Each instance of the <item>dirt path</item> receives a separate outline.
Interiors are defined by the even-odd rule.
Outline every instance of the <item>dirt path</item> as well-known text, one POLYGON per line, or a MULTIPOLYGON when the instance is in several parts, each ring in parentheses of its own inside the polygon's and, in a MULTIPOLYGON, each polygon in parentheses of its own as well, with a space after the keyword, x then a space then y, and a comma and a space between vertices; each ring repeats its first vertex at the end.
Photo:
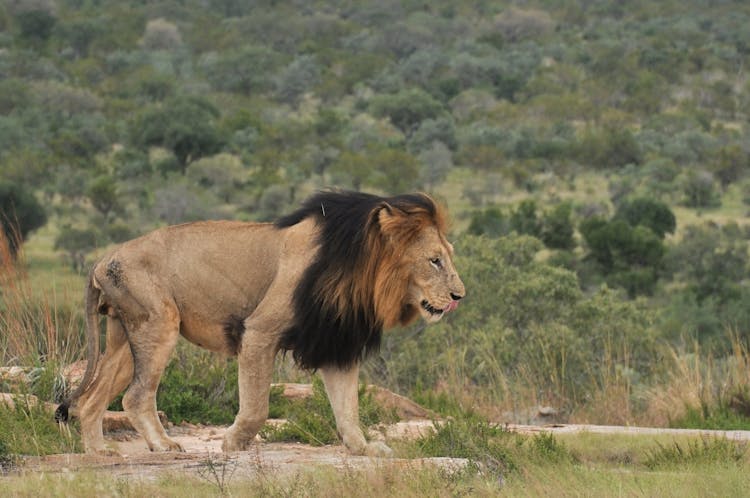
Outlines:
MULTIPOLYGON (((342 445, 334 445, 318 447, 296 443, 268 443, 260 441, 249 451, 235 453, 228 456, 222 453, 221 444, 226 427, 198 426, 181 426, 168 429, 171 437, 183 446, 185 453, 173 452, 153 453, 148 450, 143 438, 131 431, 122 431, 107 438, 119 452, 121 456, 107 456, 76 454, 64 454, 25 458, 23 468, 27 471, 61 472, 83 470, 103 471, 116 476, 135 476, 152 480, 165 473, 181 473, 194 474, 205 470, 211 464, 218 467, 227 466, 235 477, 253 477, 263 472, 284 473, 293 473, 316 466, 329 466, 339 469, 366 469, 384 465, 414 468, 426 466, 436 466, 449 470, 457 470, 468 464, 467 460, 459 458, 430 458, 416 459, 378 458, 350 455, 342 445)), ((423 422, 415 431, 428 430, 423 422)))
MULTIPOLYGON (((454 458, 393 459, 349 455, 342 445, 316 447, 295 443, 268 443, 260 441, 250 450, 226 456, 221 451, 221 443, 226 427, 198 426, 178 426, 169 428, 170 435, 185 448, 185 452, 151 453, 142 438, 132 431, 121 431, 108 435, 109 440, 116 439, 112 444, 122 456, 101 456, 78 454, 67 454, 25 458, 23 468, 27 471, 60 472, 82 470, 103 471, 116 476, 135 476, 146 479, 154 479, 166 473, 195 475, 206 470, 210 464, 220 467, 224 466, 237 477, 254 477, 265 472, 292 474, 316 466, 329 466, 339 469, 369 469, 379 466, 394 466, 417 468, 430 465, 450 470, 462 469, 468 462, 464 459, 454 458)), ((544 426, 508 425, 507 429, 526 434, 549 432, 556 434, 580 433, 648 435, 663 434, 682 436, 706 435, 741 440, 750 440, 750 431, 724 431, 560 424, 544 426)), ((430 420, 410 420, 384 427, 379 436, 391 439, 408 439, 427 434, 434 428, 430 420)))

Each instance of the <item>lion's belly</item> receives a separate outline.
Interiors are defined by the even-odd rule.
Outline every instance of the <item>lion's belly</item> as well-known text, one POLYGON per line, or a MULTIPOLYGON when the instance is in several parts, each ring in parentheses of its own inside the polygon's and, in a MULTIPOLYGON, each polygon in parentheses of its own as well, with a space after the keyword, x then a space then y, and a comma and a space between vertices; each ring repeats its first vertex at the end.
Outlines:
POLYGON ((200 347, 216 352, 230 354, 230 350, 222 325, 220 324, 191 320, 188 322, 181 322, 180 327, 180 332, 183 337, 190 342, 200 347))

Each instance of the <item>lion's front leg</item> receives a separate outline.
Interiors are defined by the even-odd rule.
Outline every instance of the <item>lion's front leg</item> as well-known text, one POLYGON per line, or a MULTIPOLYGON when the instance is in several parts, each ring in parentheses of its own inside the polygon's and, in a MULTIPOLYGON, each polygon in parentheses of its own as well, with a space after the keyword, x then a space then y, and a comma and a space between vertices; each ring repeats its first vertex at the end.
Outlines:
POLYGON ((238 375, 240 409, 234 422, 227 431, 224 437, 222 448, 223 452, 242 451, 247 449, 268 417, 270 386, 272 381, 274 360, 277 350, 275 338, 269 337, 261 337, 256 330, 247 330, 243 338, 242 346, 238 358, 238 375))
POLYGON ((359 425, 358 404, 358 364, 348 369, 344 370, 334 367, 325 367, 320 370, 335 417, 338 432, 348 450, 354 454, 373 456, 391 456, 393 452, 388 446, 381 442, 367 442, 359 425))

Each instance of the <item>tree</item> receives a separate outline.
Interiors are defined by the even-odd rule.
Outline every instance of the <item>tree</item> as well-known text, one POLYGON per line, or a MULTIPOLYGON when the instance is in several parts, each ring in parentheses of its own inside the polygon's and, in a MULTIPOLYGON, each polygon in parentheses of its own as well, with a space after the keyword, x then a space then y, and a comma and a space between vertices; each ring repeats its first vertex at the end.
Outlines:
POLYGON ((304 55, 296 58, 281 72, 276 81, 276 96, 283 102, 296 106, 302 96, 313 88, 320 80, 320 69, 314 57, 308 55, 304 55))
POLYGON ((441 141, 435 141, 430 148, 423 150, 418 157, 420 164, 419 178, 421 182, 428 190, 433 188, 439 183, 443 181, 453 167, 452 155, 449 149, 441 141))
POLYGON ((131 134, 133 142, 140 147, 159 146, 167 148, 173 152, 177 160, 180 172, 184 174, 188 164, 197 159, 218 152, 224 141, 215 122, 221 113, 205 99, 198 97, 179 97, 146 110, 135 120, 131 134))
POLYGON ((540 238, 542 231, 542 225, 536 213, 536 203, 532 200, 528 199, 520 202, 516 209, 512 211, 510 218, 510 228, 520 234, 525 234, 540 238))
POLYGON ((650 229, 658 236, 663 239, 666 233, 674 233, 676 226, 676 219, 674 214, 666 204, 652 199, 639 197, 622 202, 618 208, 615 218, 625 220, 629 225, 634 226, 642 225, 650 229))
POLYGON ((85 269, 85 259, 86 255, 97 247, 97 243, 98 233, 92 228, 86 228, 82 229, 74 228, 69 225, 64 225, 55 240, 54 250, 63 250, 67 253, 71 266, 74 271, 81 272, 85 269))
POLYGON ((436 118, 445 112, 443 105, 424 91, 418 88, 406 89, 395 94, 387 95, 379 95, 373 98, 370 104, 370 110, 375 117, 388 117, 394 125, 407 135, 414 131, 423 120, 436 118))
POLYGON ((152 20, 148 21, 143 37, 140 42, 141 46, 149 50, 171 50, 176 49, 182 46, 182 39, 178 27, 174 24, 162 18, 152 20))
POLYGON ((542 221, 541 239, 548 248, 554 249, 571 250, 575 248, 574 227, 571 220, 572 206, 570 202, 564 202, 557 205, 543 216, 542 221))
POLYGON ((207 57, 203 64, 204 71, 213 88, 217 90, 242 93, 248 95, 264 92, 271 89, 273 85, 272 76, 275 72, 280 60, 280 55, 266 46, 246 45, 237 50, 207 57))
POLYGON ((494 238, 507 235, 510 231, 509 223, 507 218, 502 211, 502 210, 496 207, 491 207, 484 210, 473 212, 467 232, 472 235, 483 235, 494 238))
POLYGON ((692 169, 682 176, 682 185, 684 196, 683 203, 689 207, 698 208, 717 207, 722 203, 719 194, 716 190, 713 176, 710 172, 704 171, 697 171, 692 169))
POLYGON ((4 237, 12 256, 15 256, 29 233, 45 224, 47 220, 45 211, 30 191, 21 185, 0 180, 0 226, 3 230, 0 235, 4 237))
POLYGON ((35 39, 45 41, 50 38, 57 20, 56 8, 53 0, 29 0, 25 1, 15 0, 10 3, 11 10, 14 14, 22 36, 28 39, 35 39))
POLYGON ((115 179, 108 175, 103 175, 96 178, 90 183, 86 193, 93 206, 106 218, 112 213, 122 211, 122 207, 120 204, 117 193, 117 187, 115 179))
POLYGON ((699 303, 710 298, 715 299, 722 303, 729 301, 738 296, 741 289, 741 282, 749 276, 748 265, 750 261, 748 254, 748 243, 741 229, 735 224, 720 226, 713 223, 686 227, 682 240, 671 249, 669 259, 670 266, 676 274, 682 276, 699 303))
POLYGON ((587 259, 595 261, 610 285, 625 288, 631 298, 641 294, 651 294, 655 287, 659 274, 663 267, 663 261, 666 249, 661 238, 650 228, 640 225, 633 227, 625 220, 619 217, 608 220, 598 217, 591 217, 581 222, 579 229, 589 250, 587 259))

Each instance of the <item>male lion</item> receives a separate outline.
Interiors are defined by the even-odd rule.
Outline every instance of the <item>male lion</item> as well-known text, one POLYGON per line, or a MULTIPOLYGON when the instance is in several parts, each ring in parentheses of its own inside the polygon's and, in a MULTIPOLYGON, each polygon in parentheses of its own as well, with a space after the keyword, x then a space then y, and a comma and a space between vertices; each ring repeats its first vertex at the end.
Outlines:
POLYGON ((274 358, 279 350, 290 351, 300 367, 320 371, 334 412, 338 431, 346 447, 354 454, 387 455, 391 450, 382 443, 367 443, 358 423, 358 364, 367 354, 378 349, 382 330, 409 323, 420 316, 432 323, 456 307, 466 291, 452 264, 452 246, 446 241, 444 213, 428 196, 421 194, 385 197, 349 192, 323 192, 308 199, 300 209, 272 224, 223 221, 191 223, 163 228, 119 246, 94 265, 87 282, 86 303, 89 361, 80 387, 57 409, 58 420, 67 420, 68 408, 79 418, 86 452, 107 452, 102 431, 102 415, 114 397, 129 385, 122 402, 128 417, 152 451, 183 450, 166 433, 157 416, 155 399, 158 383, 179 336, 209 350, 238 356, 240 409, 223 442, 223 451, 245 450, 267 418, 274 358), (106 350, 100 361, 98 313, 106 316, 106 350))

